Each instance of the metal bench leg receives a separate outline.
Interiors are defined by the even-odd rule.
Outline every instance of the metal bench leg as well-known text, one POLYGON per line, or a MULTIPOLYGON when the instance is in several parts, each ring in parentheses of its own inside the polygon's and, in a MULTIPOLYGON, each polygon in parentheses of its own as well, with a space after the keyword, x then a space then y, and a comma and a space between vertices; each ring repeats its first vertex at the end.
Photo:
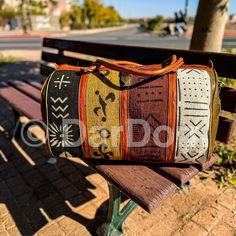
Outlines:
POLYGON ((15 125, 12 131, 11 130, 11 134, 10 134, 12 139, 16 139, 15 138, 20 136, 21 129, 22 125, 20 119, 20 113, 18 111, 14 110, 13 111, 14 113, 15 125))
POLYGON ((130 200, 120 211, 121 195, 121 191, 113 185, 109 183, 108 182, 109 190, 109 196, 110 194, 107 222, 101 225, 97 230, 97 234, 100 236, 122 236, 123 234, 123 224, 126 219, 129 215, 135 208, 137 205, 134 201, 130 200))

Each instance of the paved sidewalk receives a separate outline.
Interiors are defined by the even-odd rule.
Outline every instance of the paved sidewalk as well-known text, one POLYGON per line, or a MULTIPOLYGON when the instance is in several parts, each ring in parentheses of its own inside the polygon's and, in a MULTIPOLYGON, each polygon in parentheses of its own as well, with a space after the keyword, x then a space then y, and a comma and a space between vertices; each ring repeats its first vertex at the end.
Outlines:
MULTIPOLYGON (((14 120, 11 108, 0 98, 0 236, 17 236, 24 235, 47 236, 62 236, 66 235, 75 236, 93 236, 97 227, 106 219, 108 199, 108 191, 106 182, 99 174, 95 173, 78 158, 60 159, 55 166, 47 163, 48 154, 45 147, 33 148, 25 145, 20 138, 15 142, 11 142, 8 137, 6 131, 12 129, 14 120)), ((186 188, 181 192, 177 192, 165 201, 153 214, 149 214, 139 207, 130 215, 125 224, 126 236, 206 236, 236 236, 236 190, 232 188, 218 189, 214 181, 214 174, 211 170, 199 175, 192 180, 190 189, 186 188)), ((4 76, 0 75, 0 80, 18 78, 17 71, 5 71, 4 76)), ((27 68, 21 68, 19 75, 31 76, 27 68)))

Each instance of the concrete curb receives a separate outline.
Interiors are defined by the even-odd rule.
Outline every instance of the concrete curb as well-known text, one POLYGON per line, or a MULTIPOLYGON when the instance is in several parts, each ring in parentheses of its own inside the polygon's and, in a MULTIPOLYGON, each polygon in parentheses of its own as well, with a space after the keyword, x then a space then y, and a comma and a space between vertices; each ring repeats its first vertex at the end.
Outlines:
MULTIPOLYGON (((224 33, 224 37, 236 37, 236 31, 227 31, 224 33)), ((184 35, 191 37, 192 36, 192 32, 188 32, 184 35)))
POLYGON ((126 24, 128 25, 124 25, 116 27, 110 27, 94 29, 77 30, 75 30, 68 32, 69 35, 80 34, 92 34, 105 32, 114 31, 125 29, 132 28, 139 25, 135 24, 126 24))
POLYGON ((3 39, 6 38, 37 38, 52 37, 66 36, 66 34, 46 34, 42 33, 44 34, 8 34, 0 35, 0 39, 3 38, 3 39))
POLYGON ((118 30, 130 28, 134 27, 133 23, 129 25, 124 25, 116 27, 111 27, 94 29, 76 30, 68 31, 70 32, 54 33, 32 33, 28 34, 18 33, 12 33, 6 34, 8 33, 0 34, 0 39, 3 38, 35 38, 54 37, 62 37, 68 35, 75 35, 80 34, 82 35, 99 33, 118 30))

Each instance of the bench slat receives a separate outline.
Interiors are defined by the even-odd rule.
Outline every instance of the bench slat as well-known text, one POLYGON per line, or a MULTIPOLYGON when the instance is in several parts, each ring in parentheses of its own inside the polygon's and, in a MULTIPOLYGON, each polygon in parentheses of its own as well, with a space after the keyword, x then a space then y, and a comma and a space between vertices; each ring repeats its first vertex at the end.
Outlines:
POLYGON ((220 94, 222 110, 228 111, 234 113, 236 113, 236 89, 228 87, 223 87, 221 90, 220 94))
POLYGON ((37 119, 42 120, 41 111, 40 103, 37 102, 26 95, 20 92, 16 89, 10 86, 4 82, 0 82, 0 96, 4 99, 15 109, 19 112, 31 119, 37 119))
POLYGON ((41 101, 39 90, 29 84, 26 83, 22 81, 8 81, 8 84, 12 85, 14 87, 18 90, 22 92, 35 100, 39 102, 41 101))
POLYGON ((158 166, 156 170, 154 170, 142 165, 116 165, 118 164, 110 165, 93 165, 91 161, 86 160, 87 164, 94 169, 103 176, 110 182, 122 190, 122 192, 137 203, 144 209, 150 213, 160 204, 172 193, 177 189, 177 185, 175 185, 172 181, 158 173, 158 166))
POLYGON ((179 186, 181 186, 187 182, 200 171, 196 168, 196 167, 188 165, 185 165, 181 164, 181 167, 170 166, 160 167, 161 172, 162 171, 174 179, 172 180, 179 186))
POLYGON ((209 60, 212 60, 214 63, 214 67, 219 75, 219 76, 223 77, 232 78, 236 78, 236 70, 230 68, 235 68, 235 55, 231 54, 224 53, 206 52, 189 50, 171 49, 158 48, 144 47, 135 46, 117 45, 97 43, 90 42, 86 42, 71 40, 56 39, 50 38, 44 38, 43 43, 43 47, 55 48, 63 51, 64 50, 86 54, 96 56, 121 60, 128 60, 137 62, 145 64, 151 64, 160 63, 167 58, 174 54, 179 57, 183 57, 186 64, 198 64, 207 65, 209 60))
POLYGON ((124 192, 129 198, 134 199, 139 205, 150 213, 175 190, 176 190, 178 186, 181 186, 188 181, 200 171, 208 168, 216 162, 218 157, 215 153, 212 157, 208 162, 203 165, 191 165, 169 164, 148 164, 131 164, 123 161, 121 165, 114 162, 112 164, 105 162, 102 160, 97 160, 82 158, 89 166, 99 173, 124 192))
POLYGON ((93 63, 91 61, 85 60, 84 60, 77 58, 67 56, 45 52, 43 50, 42 55, 42 60, 46 61, 47 62, 52 62, 58 64, 58 65, 63 64, 67 64, 77 66, 89 66, 93 63))
POLYGON ((200 171, 208 169, 211 166, 217 161, 218 157, 218 155, 214 153, 209 161, 203 164, 196 165, 172 164, 168 164, 168 166, 160 166, 159 169, 170 176, 174 178, 173 180, 178 186, 182 186, 184 184, 197 174, 200 171))
POLYGON ((42 84, 38 82, 29 80, 25 80, 23 81, 29 84, 33 87, 39 90, 39 93, 42 87, 42 84))
POLYGON ((54 68, 41 63, 40 66, 40 74, 44 76, 48 76, 56 69, 54 68))
POLYGON ((217 130, 217 135, 216 139, 221 142, 228 143, 229 143, 232 137, 234 130, 236 126, 236 120, 228 118, 227 118, 220 116, 219 123, 218 132, 217 130))

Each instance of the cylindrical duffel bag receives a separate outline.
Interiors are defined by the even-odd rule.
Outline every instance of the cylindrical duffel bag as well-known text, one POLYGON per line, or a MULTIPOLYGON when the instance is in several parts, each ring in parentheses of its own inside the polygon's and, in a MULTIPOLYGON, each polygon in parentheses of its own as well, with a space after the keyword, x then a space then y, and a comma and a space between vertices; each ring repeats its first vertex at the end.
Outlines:
POLYGON ((42 111, 47 130, 47 143, 49 150, 53 156, 66 157, 81 157, 114 160, 122 160, 152 162, 205 163, 211 156, 218 126, 219 106, 218 78, 213 66, 197 65, 185 65, 182 58, 177 59, 175 55, 161 64, 155 65, 141 65, 136 63, 124 61, 117 61, 111 62, 98 60, 89 68, 64 65, 59 66, 45 81, 42 91, 42 111))

